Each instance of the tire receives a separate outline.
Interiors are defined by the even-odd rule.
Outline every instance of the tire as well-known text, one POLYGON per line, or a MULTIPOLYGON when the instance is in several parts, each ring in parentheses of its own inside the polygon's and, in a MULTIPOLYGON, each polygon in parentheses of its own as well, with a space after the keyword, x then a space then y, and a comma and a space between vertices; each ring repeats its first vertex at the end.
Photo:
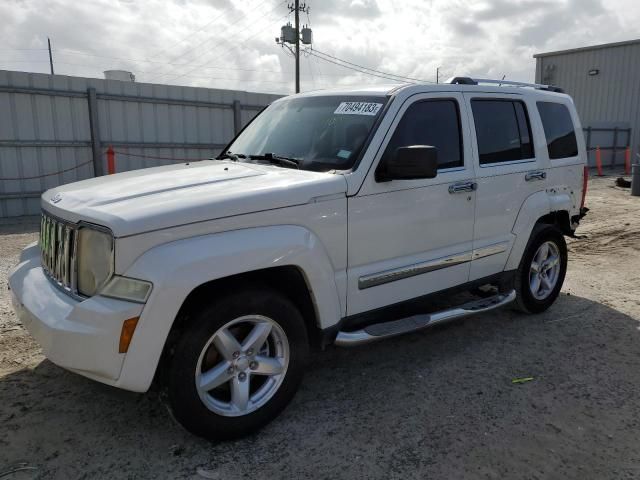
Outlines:
POLYGON ((545 224, 540 224, 535 226, 529 242, 522 258, 515 277, 516 301, 515 308, 526 313, 540 313, 548 309, 558 297, 563 284, 566 273, 568 257, 566 243, 563 235, 556 227, 545 224), (550 256, 543 260, 544 250, 543 246, 546 246, 551 255, 556 256, 558 263, 549 267, 553 262, 550 256), (547 269, 537 272, 537 282, 534 261, 535 260, 538 269, 542 268, 547 269))
POLYGON ((260 288, 253 288, 236 293, 232 293, 204 307, 192 320, 175 346, 167 383, 169 404, 175 418, 190 432, 211 440, 224 440, 242 437, 258 430, 276 417, 293 398, 302 380, 309 349, 308 336, 303 318, 292 302, 276 291, 260 288))

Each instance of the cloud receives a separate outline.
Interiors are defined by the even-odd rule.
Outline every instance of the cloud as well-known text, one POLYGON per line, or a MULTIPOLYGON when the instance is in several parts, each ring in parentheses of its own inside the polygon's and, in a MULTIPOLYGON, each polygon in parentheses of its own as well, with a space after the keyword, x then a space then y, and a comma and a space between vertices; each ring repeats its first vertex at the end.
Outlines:
POLYGON ((309 1, 314 16, 316 16, 318 23, 331 22, 342 19, 366 20, 377 18, 383 14, 378 4, 377 0, 324 0, 321 2, 317 1, 312 4, 309 1))
MULTIPOLYGON (((102 78, 103 69, 125 69, 134 72, 138 81, 284 93, 292 93, 294 63, 291 53, 274 42, 284 24, 293 18, 281 0, 90 0, 1 0, 0 5, 0 69, 47 72, 46 37, 52 38, 56 73, 102 78)), ((438 66, 442 77, 466 74, 529 81, 534 79, 534 53, 636 38, 640 15, 634 0, 424 0, 307 0, 311 14, 301 14, 301 21, 313 25, 314 49, 365 67, 402 76, 434 81, 438 66)), ((391 79, 365 74, 352 65, 347 68, 305 53, 301 60, 302 88, 308 90, 361 83, 388 83, 391 79)))
POLYGON ((485 35, 484 30, 476 23, 471 21, 467 21, 459 19, 450 19, 449 22, 449 26, 459 35, 465 37, 481 37, 485 35))
POLYGON ((551 8, 558 3, 544 0, 529 0, 519 1, 515 0, 511 1, 505 0, 494 0, 483 5, 473 13, 473 20, 477 22, 500 20, 507 19, 519 16, 528 18, 539 11, 551 8))
POLYGON ((370 18, 378 16, 382 13, 381 12, 377 3, 376 0, 352 0, 347 10, 354 16, 363 16, 366 18, 370 18))
POLYGON ((575 45, 579 42, 584 42, 583 45, 592 44, 594 35, 605 25, 614 32, 619 31, 620 25, 613 12, 607 11, 600 0, 571 0, 564 4, 555 5, 554 8, 548 8, 520 31, 516 38, 517 42, 522 45, 535 45, 556 50, 575 45))

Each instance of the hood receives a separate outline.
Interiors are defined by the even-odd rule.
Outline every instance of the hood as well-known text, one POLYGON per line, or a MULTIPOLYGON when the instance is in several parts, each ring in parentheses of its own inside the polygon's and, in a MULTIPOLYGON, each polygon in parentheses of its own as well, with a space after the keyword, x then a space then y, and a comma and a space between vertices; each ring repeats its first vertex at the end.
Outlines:
POLYGON ((318 197, 345 193, 347 189, 346 179, 341 175, 283 168, 276 166, 213 160, 144 169, 90 179, 61 186, 43 193, 41 201, 43 209, 58 217, 72 222, 87 221, 108 227, 118 237, 197 222, 308 203, 318 197))

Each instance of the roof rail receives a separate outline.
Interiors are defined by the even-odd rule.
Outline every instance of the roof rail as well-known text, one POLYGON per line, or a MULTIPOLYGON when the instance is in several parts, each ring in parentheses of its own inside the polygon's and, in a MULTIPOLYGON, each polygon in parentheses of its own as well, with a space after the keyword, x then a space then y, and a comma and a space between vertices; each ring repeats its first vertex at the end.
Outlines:
POLYGON ((477 81, 472 78, 468 77, 453 77, 449 79, 444 83, 454 84, 473 85, 477 85, 478 83, 477 81))
POLYGON ((521 87, 527 87, 560 93, 565 93, 562 88, 554 86, 541 84, 520 82, 507 80, 493 79, 483 79, 467 77, 454 77, 445 82, 451 84, 474 85, 485 84, 514 86, 521 87))

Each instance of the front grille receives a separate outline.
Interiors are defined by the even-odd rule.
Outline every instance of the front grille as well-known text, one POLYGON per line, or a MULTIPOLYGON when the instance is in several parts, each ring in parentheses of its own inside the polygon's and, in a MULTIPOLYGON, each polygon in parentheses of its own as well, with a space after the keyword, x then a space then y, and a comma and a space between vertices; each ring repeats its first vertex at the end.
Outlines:
POLYGON ((43 212, 41 219, 40 237, 39 241, 41 252, 41 261, 43 269, 48 276, 61 287, 73 294, 76 292, 76 267, 77 229, 72 225, 55 218, 43 212))

